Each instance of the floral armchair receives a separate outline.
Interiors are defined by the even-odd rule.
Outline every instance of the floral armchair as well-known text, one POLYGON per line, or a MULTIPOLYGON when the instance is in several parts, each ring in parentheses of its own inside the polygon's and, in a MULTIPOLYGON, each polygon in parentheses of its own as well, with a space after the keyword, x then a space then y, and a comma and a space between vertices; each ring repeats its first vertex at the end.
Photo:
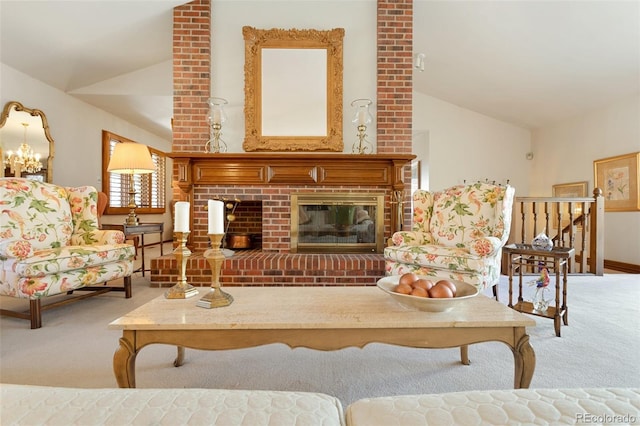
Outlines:
POLYGON ((121 231, 99 230, 97 219, 97 190, 91 186, 68 188, 21 178, 0 178, 0 295, 30 300, 29 313, 24 313, 1 309, 0 314, 31 320, 31 329, 42 327, 41 311, 68 302, 68 299, 42 306, 41 299, 46 297, 64 293, 70 294, 75 290, 92 290, 92 292, 72 298, 76 300, 114 290, 124 291, 126 299, 131 297, 131 276, 133 269, 134 247, 124 243, 124 235, 121 231), (106 282, 124 277, 124 286, 107 287, 106 282))
POLYGON ((413 272, 417 274, 462 281, 472 284, 482 290, 491 286, 497 300, 497 284, 499 280, 502 248, 509 237, 512 207, 515 190, 509 186, 501 186, 478 182, 474 184, 455 186, 439 192, 415 191, 413 195, 413 209, 412 230, 395 232, 392 237, 390 246, 383 249, 387 275, 401 275, 407 272, 413 272))

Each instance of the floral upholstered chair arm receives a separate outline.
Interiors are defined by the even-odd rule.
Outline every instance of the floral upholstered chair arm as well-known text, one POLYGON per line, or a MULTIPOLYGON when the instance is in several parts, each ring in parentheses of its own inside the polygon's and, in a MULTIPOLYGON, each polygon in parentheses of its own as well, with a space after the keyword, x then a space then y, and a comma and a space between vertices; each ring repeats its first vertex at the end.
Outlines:
POLYGON ((495 254, 497 250, 500 250, 504 243, 499 238, 495 237, 481 237, 468 242, 464 243, 464 248, 468 249, 470 253, 476 255, 484 257, 487 256, 491 256, 495 254))
POLYGON ((125 242, 125 236, 123 232, 118 230, 90 230, 92 231, 72 235, 71 242, 74 245, 93 245, 116 244, 121 244, 125 242))
POLYGON ((391 240, 394 246, 406 245, 410 245, 415 246, 427 244, 432 244, 432 239, 431 234, 419 231, 396 231, 392 236, 391 240))
POLYGON ((34 251, 32 245, 28 241, 20 239, 14 239, 10 240, 7 240, 0 242, 0 260, 6 260, 10 258, 24 259, 33 256, 34 251))

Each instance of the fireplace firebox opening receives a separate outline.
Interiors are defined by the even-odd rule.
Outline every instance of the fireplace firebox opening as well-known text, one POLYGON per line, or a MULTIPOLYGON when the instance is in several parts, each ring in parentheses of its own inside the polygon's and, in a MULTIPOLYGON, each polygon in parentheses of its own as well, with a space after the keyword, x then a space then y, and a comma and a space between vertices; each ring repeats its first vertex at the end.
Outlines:
POLYGON ((382 253, 384 246, 384 193, 360 193, 315 192, 311 193, 291 193, 291 253, 382 253))

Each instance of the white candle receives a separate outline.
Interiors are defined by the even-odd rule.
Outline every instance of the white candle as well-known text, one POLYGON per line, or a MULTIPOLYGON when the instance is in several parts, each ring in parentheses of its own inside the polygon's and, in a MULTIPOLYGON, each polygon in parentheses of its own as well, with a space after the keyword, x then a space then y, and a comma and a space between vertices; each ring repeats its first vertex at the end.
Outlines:
POLYGON ((359 110, 358 115, 358 125, 365 125, 366 123, 366 112, 364 108, 363 108, 359 110))
POLYGON ((224 203, 219 200, 208 200, 208 234, 224 234, 224 203))
POLYGON ((189 232, 189 215, 190 203, 188 202, 181 201, 175 203, 175 211, 174 232, 189 232))
POLYGON ((213 123, 216 124, 221 124, 221 111, 219 107, 214 107, 213 112, 213 123))

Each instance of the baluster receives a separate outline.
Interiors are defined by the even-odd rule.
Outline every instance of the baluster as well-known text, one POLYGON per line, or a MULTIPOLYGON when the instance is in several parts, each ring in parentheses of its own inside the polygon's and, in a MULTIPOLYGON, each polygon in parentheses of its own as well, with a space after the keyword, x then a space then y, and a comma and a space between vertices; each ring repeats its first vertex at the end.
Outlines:
POLYGON ((550 218, 549 209, 549 204, 548 202, 544 202, 544 210, 545 218, 544 220, 545 228, 547 231, 547 236, 553 240, 551 234, 552 234, 551 229, 549 225, 549 216, 550 218))
POLYGON ((521 243, 525 244, 526 242, 526 216, 525 203, 521 201, 520 205, 521 213, 521 243))
MULTIPOLYGON (((570 201, 568 203, 569 229, 569 247, 575 248, 575 233, 574 214, 574 203, 570 201)), ((575 272, 575 251, 574 253, 574 258, 570 259, 567 266, 568 268, 568 272, 575 272)))
POLYGON ((562 224, 562 218, 563 216, 562 211, 563 203, 559 202, 555 201, 556 206, 556 210, 557 232, 558 232, 557 239, 557 246, 564 246, 564 228, 562 224))
POLYGON ((589 225, 590 217, 589 210, 591 210, 587 208, 587 203, 582 202, 582 217, 581 221, 582 225, 581 241, 580 260, 580 273, 587 273, 587 234, 589 231, 589 225))
POLYGON ((538 235, 537 228, 537 209, 536 202, 532 202, 532 206, 533 224, 533 237, 537 236, 538 235))

